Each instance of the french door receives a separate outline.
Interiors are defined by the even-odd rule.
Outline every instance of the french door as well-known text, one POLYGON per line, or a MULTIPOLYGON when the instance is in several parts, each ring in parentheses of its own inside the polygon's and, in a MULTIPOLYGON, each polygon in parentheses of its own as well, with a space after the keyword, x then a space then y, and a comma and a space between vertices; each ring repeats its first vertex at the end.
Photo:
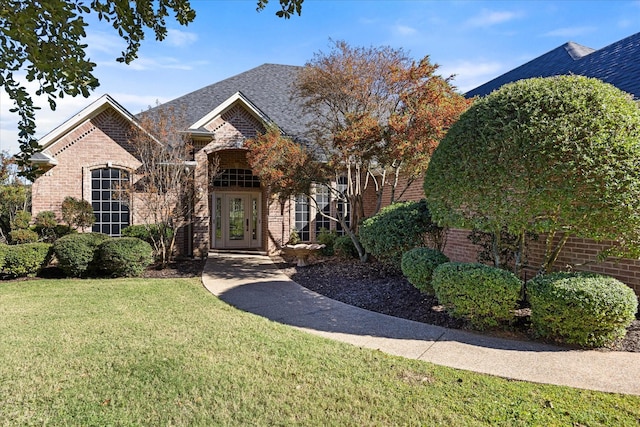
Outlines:
POLYGON ((262 244, 261 239, 261 193, 246 193, 213 193, 211 202, 213 215, 212 214, 211 238, 212 246, 217 249, 260 248, 262 244))

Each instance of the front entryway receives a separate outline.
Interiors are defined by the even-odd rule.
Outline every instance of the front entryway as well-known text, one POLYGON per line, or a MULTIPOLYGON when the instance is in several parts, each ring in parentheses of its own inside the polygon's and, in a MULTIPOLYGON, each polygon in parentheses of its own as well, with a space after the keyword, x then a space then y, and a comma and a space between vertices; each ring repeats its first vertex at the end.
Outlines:
POLYGON ((211 238, 212 248, 219 249, 247 249, 262 248, 261 193, 250 192, 234 193, 219 192, 212 194, 211 205, 213 214, 211 227, 212 233, 211 238))

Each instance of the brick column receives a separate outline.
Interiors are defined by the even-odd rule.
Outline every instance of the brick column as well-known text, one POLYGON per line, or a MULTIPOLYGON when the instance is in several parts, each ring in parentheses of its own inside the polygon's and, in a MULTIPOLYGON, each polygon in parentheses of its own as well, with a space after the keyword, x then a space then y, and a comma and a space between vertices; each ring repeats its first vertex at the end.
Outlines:
POLYGON ((193 234, 193 253, 195 257, 205 257, 208 253, 209 248, 210 226, 210 216, 208 200, 208 154, 203 150, 196 152, 195 159, 197 163, 195 170, 195 184, 196 190, 201 196, 198 200, 194 209, 193 234))

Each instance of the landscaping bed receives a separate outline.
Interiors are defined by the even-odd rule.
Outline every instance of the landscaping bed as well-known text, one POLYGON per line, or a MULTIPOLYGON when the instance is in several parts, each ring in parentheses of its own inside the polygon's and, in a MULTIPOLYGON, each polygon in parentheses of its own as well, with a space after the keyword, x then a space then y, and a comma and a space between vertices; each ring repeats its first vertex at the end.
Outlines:
MULTIPOLYGON (((450 328, 467 329, 466 322, 450 317, 439 304, 436 298, 422 294, 399 273, 388 269, 376 262, 362 263, 356 260, 345 260, 334 258, 322 258, 312 265, 305 267, 295 267, 292 263, 275 261, 281 270, 299 284, 330 298, 365 309, 393 316, 450 328)), ((483 333, 524 340, 532 340, 527 308, 516 312, 516 321, 505 330, 490 330, 483 333)), ((635 320, 628 329, 626 337, 610 349, 620 351, 640 352, 640 320, 635 320)))

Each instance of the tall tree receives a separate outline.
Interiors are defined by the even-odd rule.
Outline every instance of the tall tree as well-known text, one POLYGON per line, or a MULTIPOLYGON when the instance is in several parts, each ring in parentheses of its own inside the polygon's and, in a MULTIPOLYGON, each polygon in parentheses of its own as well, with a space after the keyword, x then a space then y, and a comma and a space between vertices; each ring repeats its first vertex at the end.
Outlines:
POLYGON ((0 153, 0 242, 6 243, 8 234, 15 219, 18 212, 30 210, 30 188, 16 176, 17 172, 15 165, 15 159, 4 151, 0 153))
POLYGON ((346 218, 337 218, 355 244, 361 259, 366 260, 366 254, 357 239, 357 225, 364 216, 363 195, 369 186, 374 186, 377 194, 379 210, 384 189, 390 186, 392 203, 403 172, 409 182, 426 170, 432 152, 448 128, 469 105, 469 101, 455 91, 450 79, 435 74, 439 66, 430 63, 427 56, 416 63, 403 50, 387 47, 353 48, 343 41, 336 41, 328 54, 318 53, 302 70, 296 85, 296 96, 303 103, 305 112, 313 118, 310 125, 309 137, 317 152, 322 152, 322 158, 335 174, 346 177, 346 189, 340 192, 338 200, 342 199, 349 204, 352 216, 347 224, 346 218))
MULTIPOLYGON (((204 194, 194 187, 194 175, 193 148, 188 137, 181 132, 186 126, 183 112, 169 107, 152 109, 141 115, 137 124, 131 127, 128 141, 134 154, 140 163, 129 186, 122 189, 123 198, 130 200, 137 206, 137 215, 147 229, 156 253, 161 259, 163 267, 169 262, 174 251, 177 232, 191 222, 195 204, 204 194)), ((215 176, 217 172, 212 170, 209 176, 215 176)), ((215 170, 215 160, 212 164, 215 170)))
POLYGON ((462 228, 471 228, 490 233, 499 238, 504 231, 518 237, 518 245, 522 245, 526 232, 546 234, 546 253, 539 268, 541 272, 550 271, 565 243, 571 235, 603 241, 616 241, 611 252, 640 255, 640 109, 630 96, 611 85, 598 80, 579 76, 557 76, 551 78, 522 80, 505 86, 476 102, 452 127, 436 150, 425 177, 424 189, 432 216, 440 225, 462 228))
MULTIPOLYGON (((55 111, 57 99, 68 95, 74 97, 80 95, 86 97, 100 84, 93 74, 95 65, 86 55, 85 32, 87 25, 84 18, 91 13, 96 13, 99 19, 111 23, 114 29, 127 43, 127 47, 116 60, 128 64, 135 59, 147 29, 153 30, 157 40, 163 40, 167 34, 166 18, 172 13, 179 24, 186 25, 193 21, 196 15, 188 0, 93 0, 89 1, 77 0, 0 0, 0 83, 15 105, 10 111, 18 114, 20 153, 17 157, 23 176, 33 179, 38 171, 29 167, 29 157, 41 149, 35 137, 35 113, 37 109, 33 102, 32 95, 21 81, 23 77, 29 82, 37 82, 38 88, 34 95, 46 95, 50 108, 55 111)), ((281 9, 275 14, 287 19, 295 13, 300 14, 303 0, 280 0, 281 9)), ((269 0, 257 0, 258 11, 264 9, 269 0)))

